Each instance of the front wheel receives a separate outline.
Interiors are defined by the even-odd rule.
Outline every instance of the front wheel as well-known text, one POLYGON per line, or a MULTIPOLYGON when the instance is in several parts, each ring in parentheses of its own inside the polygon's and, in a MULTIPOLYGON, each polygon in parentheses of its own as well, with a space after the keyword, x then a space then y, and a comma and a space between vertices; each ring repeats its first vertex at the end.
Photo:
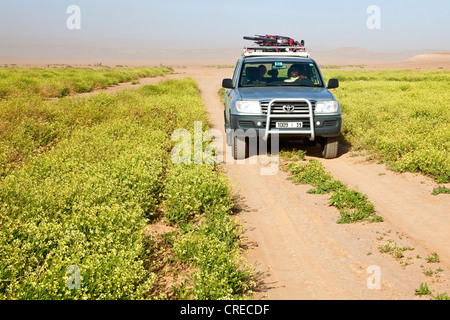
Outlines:
POLYGON ((233 136, 232 139, 232 151, 233 157, 235 160, 239 160, 244 159, 248 157, 248 153, 249 147, 248 149, 248 144, 246 141, 245 137, 233 136))
POLYGON ((323 139, 323 149, 322 154, 325 159, 332 159, 337 157, 338 149, 338 137, 328 137, 323 139))

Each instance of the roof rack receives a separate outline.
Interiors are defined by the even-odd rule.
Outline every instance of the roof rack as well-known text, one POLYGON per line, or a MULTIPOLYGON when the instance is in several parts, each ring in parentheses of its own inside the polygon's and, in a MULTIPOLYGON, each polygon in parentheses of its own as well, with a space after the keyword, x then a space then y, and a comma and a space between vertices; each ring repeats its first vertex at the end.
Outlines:
POLYGON ((243 54, 244 57, 268 56, 289 56, 302 57, 306 58, 310 57, 310 53, 306 49, 305 47, 297 47, 299 46, 291 47, 269 46, 252 46, 248 47, 244 47, 243 54))

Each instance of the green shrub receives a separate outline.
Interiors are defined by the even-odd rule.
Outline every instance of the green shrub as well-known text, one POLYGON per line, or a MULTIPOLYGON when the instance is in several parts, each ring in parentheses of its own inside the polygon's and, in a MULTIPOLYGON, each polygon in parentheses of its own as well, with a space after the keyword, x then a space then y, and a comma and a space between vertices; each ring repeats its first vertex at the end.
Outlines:
POLYGON ((150 293, 158 276, 155 272, 157 267, 152 251, 156 245, 154 239, 145 235, 145 227, 159 217, 160 212, 165 213, 170 221, 179 223, 181 233, 170 243, 176 253, 173 258, 192 265, 194 282, 178 288, 178 298, 240 298, 249 292, 251 285, 249 269, 243 269, 239 248, 239 228, 230 217, 232 205, 230 188, 227 181, 214 165, 176 165, 170 162, 170 152, 173 145, 170 135, 176 128, 187 128, 192 131, 194 121, 202 121, 202 129, 207 128, 206 114, 195 82, 191 79, 165 82, 138 90, 126 90, 110 95, 104 93, 81 99, 65 98, 51 102, 35 96, 14 98, 3 102, 9 108, 0 119, 6 119, 3 136, 16 137, 16 145, 0 139, 7 152, 0 153, 4 159, 18 147, 30 153, 22 168, 11 168, 0 181, 0 299, 140 299, 151 298, 150 293), (74 265, 80 272, 80 289, 72 289, 66 284, 72 277, 68 271, 74 265), (35 156, 32 150, 55 141, 53 149, 35 156), (20 141, 24 136, 34 136, 29 142, 20 141), (214 250, 206 250, 209 244, 214 250), (192 252, 184 252, 188 247, 192 252))
POLYGON ((24 169, 13 172, 4 179, 0 187, 1 211, 3 226, 0 243, 2 267, 0 279, 9 279, 1 283, 0 292, 3 298, 28 299, 113 299, 142 298, 150 288, 154 275, 144 268, 143 262, 146 252, 143 229, 149 216, 153 214, 161 187, 160 183, 166 151, 153 143, 167 139, 164 133, 141 127, 130 122, 120 120, 103 123, 90 129, 77 131, 72 138, 63 143, 53 152, 44 157, 36 158, 24 169), (81 269, 81 290, 69 290, 66 285, 67 278, 66 271, 70 265, 75 265, 81 269))
POLYGON ((385 162, 391 170, 401 172, 419 172, 432 177, 439 183, 450 182, 450 127, 448 123, 450 119, 450 110, 447 106, 450 99, 450 71, 382 70, 377 71, 367 70, 362 71, 348 70, 325 70, 324 75, 330 78, 337 77, 340 81, 340 88, 333 92, 341 105, 343 121, 342 132, 346 140, 350 142, 355 149, 364 148, 385 162))
MULTIPOLYGON (((112 80, 120 75, 124 80, 125 74, 130 77, 163 75, 174 70, 167 68, 126 68, 121 71, 116 71, 109 69, 96 70, 88 69, 60 68, 25 69, 19 68, 0 68, 0 97, 7 98, 0 101, 0 165, 0 177, 6 175, 10 170, 20 166, 26 162, 28 158, 47 150, 69 135, 74 130, 82 125, 90 126, 115 117, 128 115, 135 111, 133 107, 126 104, 126 93, 122 100, 117 100, 115 96, 104 94, 98 95, 79 101, 72 99, 60 99, 56 101, 46 101, 46 97, 61 97, 66 96, 71 92, 83 92, 90 91, 98 84, 102 87, 110 85, 110 82, 101 84, 107 73, 112 80), (2 89, 12 89, 2 95, 2 89), (28 84, 24 87, 19 85, 15 82, 28 84), (119 108, 118 101, 123 101, 119 108)), ((134 102, 139 101, 138 95, 134 95, 134 102)))
MULTIPOLYGON (((252 287, 251 277, 252 271, 250 267, 246 266, 242 267, 243 263, 239 249, 236 245, 230 248, 229 242, 221 240, 210 230, 210 226, 206 223, 206 227, 184 234, 179 241, 175 242, 174 249, 175 255, 182 261, 188 263, 194 270, 191 276, 191 283, 186 283, 177 290, 184 293, 182 298, 189 299, 209 300, 228 299, 241 299, 243 294, 247 293, 252 287)), ((220 223, 211 229, 216 230, 221 227, 220 223)))
POLYGON ((168 220, 172 223, 187 222, 195 215, 207 214, 212 214, 230 211, 233 205, 229 187, 224 177, 215 172, 212 165, 188 165, 180 164, 170 166, 166 178, 164 197, 165 214, 168 220))

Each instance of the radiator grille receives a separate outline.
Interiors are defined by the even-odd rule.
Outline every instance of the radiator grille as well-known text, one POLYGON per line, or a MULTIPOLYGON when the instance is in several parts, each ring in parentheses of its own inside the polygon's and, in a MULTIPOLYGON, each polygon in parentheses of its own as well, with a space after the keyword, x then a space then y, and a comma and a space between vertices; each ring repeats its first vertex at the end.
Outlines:
MULTIPOLYGON (((288 101, 286 102, 273 102, 271 110, 271 114, 290 114, 309 115, 309 108, 307 102, 301 101, 294 101, 290 102, 288 101), (285 111, 287 110, 283 107, 286 106, 293 106, 293 110, 291 112, 285 111)), ((262 113, 267 114, 268 107, 269 103, 269 101, 262 101, 261 104, 262 113)), ((314 111, 315 107, 315 101, 309 101, 311 102, 313 111, 314 111)))

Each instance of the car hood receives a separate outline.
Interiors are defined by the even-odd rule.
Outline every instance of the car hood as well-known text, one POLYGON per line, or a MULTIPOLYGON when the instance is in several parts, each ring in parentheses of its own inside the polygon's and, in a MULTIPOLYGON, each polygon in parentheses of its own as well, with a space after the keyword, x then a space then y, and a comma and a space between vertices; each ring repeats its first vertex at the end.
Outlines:
POLYGON ((325 88, 307 87, 287 87, 277 86, 275 87, 251 87, 239 88, 240 100, 265 100, 293 98, 302 98, 310 100, 335 100, 333 94, 325 88))

